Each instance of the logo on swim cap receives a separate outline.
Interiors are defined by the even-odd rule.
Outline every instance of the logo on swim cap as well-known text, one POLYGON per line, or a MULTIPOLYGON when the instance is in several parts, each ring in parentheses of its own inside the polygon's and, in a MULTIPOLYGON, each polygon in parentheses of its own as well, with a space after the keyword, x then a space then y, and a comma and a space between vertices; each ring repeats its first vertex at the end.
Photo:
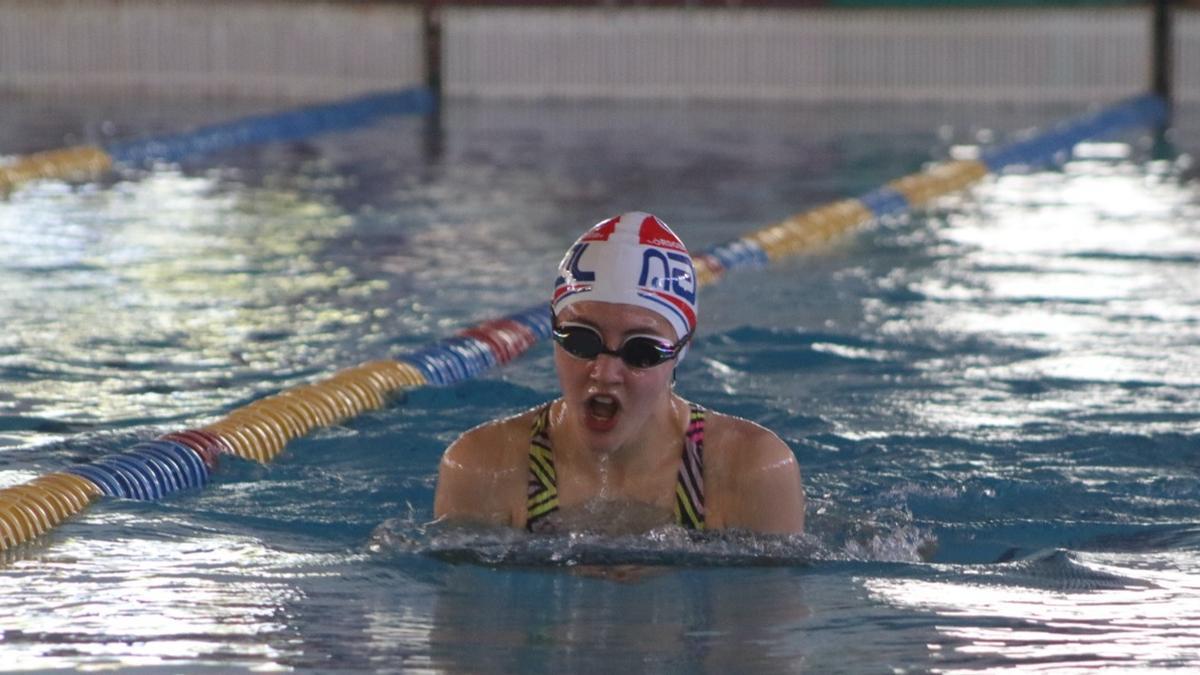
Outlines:
POLYGON ((635 305, 648 309, 664 317, 672 326, 678 340, 695 329, 697 308, 695 274, 691 258, 682 242, 663 221, 648 213, 630 212, 597 224, 580 237, 567 252, 559 266, 551 305, 555 315, 576 302, 587 300, 635 305))

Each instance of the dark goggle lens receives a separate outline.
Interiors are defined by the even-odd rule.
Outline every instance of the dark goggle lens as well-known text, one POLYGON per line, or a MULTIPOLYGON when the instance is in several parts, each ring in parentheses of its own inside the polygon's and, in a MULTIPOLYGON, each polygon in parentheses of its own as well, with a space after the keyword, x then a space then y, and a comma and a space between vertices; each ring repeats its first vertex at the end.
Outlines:
POLYGON ((626 340, 618 350, 609 350, 604 346, 602 338, 598 333, 591 329, 579 326, 556 327, 554 334, 556 341, 571 355, 584 359, 591 360, 596 358, 601 354, 609 354, 620 357, 629 366, 637 368, 647 368, 655 366, 674 357, 676 351, 651 337, 635 336, 626 340))
POLYGON ((572 327, 555 328, 554 335, 555 339, 566 351, 574 356, 585 359, 595 359, 604 349, 602 338, 598 333, 585 328, 572 326, 572 327))
POLYGON ((651 338, 637 336, 629 339, 624 343, 619 351, 622 359, 628 364, 637 368, 647 368, 655 366, 667 360, 673 356, 673 352, 669 348, 651 338))

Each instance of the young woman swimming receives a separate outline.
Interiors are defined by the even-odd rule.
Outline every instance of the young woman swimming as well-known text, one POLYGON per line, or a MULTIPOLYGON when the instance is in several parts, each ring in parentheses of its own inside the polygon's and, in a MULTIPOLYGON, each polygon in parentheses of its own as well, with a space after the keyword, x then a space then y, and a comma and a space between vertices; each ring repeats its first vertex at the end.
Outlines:
POLYGON ((798 463, 789 447, 772 432, 750 421, 708 410, 679 396, 674 390, 674 367, 683 356, 697 326, 695 269, 683 243, 661 220, 647 213, 631 212, 596 224, 575 242, 560 263, 551 304, 556 368, 563 396, 522 414, 484 424, 461 435, 443 454, 433 508, 438 519, 510 526, 537 532, 591 531, 616 534, 641 532, 671 523, 690 529, 735 528, 764 533, 787 534, 804 530, 805 500, 798 463))

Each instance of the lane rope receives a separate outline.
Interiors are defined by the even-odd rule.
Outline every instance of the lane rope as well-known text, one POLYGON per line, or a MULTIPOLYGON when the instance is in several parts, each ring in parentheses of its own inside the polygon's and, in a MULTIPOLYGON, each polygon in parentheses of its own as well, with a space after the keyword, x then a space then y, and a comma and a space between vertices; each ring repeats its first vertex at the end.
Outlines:
POLYGON ((331 103, 312 105, 274 113, 248 117, 174 134, 114 142, 105 146, 85 145, 36 153, 20 157, 0 167, 0 196, 28 182, 44 179, 79 181, 98 178, 115 166, 137 167, 150 165, 156 162, 175 162, 234 148, 266 143, 299 140, 320 134, 365 126, 387 116, 424 115, 433 111, 435 104, 432 93, 424 86, 399 91, 371 94, 331 103))

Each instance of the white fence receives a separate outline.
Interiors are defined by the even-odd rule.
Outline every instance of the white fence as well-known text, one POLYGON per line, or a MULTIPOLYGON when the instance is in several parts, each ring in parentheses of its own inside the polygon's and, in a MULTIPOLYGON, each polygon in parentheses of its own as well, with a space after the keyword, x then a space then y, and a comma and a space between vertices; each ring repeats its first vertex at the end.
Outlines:
POLYGON ((1174 49, 1175 77, 1178 99, 1182 101, 1195 102, 1200 101, 1200 11, 1177 12, 1175 51, 1174 49))
MULTIPOLYGON (((446 22, 446 92, 474 96, 657 97, 684 98, 838 100, 1103 101, 1147 90, 1150 70, 1150 13, 1147 9, 867 10, 828 9, 782 10, 512 10, 459 8, 449 12, 446 22)), ((1177 48, 1181 95, 1200 99, 1200 15, 1190 12, 1179 16, 1177 48)))
MULTIPOLYGON (((1141 8, 1077 9, 634 9, 486 8, 448 7, 444 13, 444 84, 447 95, 516 98, 626 98, 1026 102, 1031 101, 1108 101, 1147 89, 1150 69, 1150 10, 1141 8)), ((415 5, 363 2, 271 2, 259 0, 0 0, 0 89, 68 94, 83 90, 245 96, 313 100, 405 86, 424 81, 421 16, 415 5)), ((1176 27, 1177 94, 1184 101, 1200 101, 1200 11, 1179 11, 1176 27)))
POLYGON ((68 94, 84 91, 259 97, 302 100, 330 98, 393 88, 424 81, 420 15, 415 7, 392 4, 355 3, 284 3, 253 0, 0 0, 0 87, 12 90, 68 94))

